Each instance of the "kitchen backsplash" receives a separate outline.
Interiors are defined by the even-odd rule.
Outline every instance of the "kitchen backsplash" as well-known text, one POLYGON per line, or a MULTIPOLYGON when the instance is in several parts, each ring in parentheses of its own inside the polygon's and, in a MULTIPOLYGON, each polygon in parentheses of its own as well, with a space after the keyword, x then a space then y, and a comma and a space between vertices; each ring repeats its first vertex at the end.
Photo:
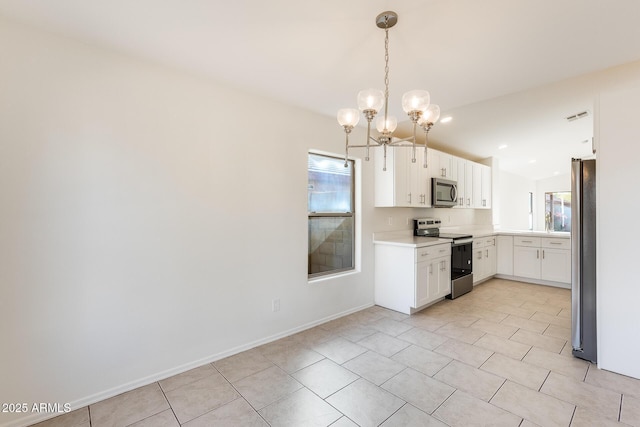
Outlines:
POLYGON ((459 226, 492 226, 492 218, 491 209, 475 209, 433 208, 374 208, 374 231, 378 232, 389 231, 413 229, 413 218, 422 217, 430 217, 439 218, 442 222, 442 227, 459 226))

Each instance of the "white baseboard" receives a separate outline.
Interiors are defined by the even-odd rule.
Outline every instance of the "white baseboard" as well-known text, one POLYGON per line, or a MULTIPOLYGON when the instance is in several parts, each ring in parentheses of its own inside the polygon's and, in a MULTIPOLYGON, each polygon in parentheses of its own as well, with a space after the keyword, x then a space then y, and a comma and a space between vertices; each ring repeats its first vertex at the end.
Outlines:
POLYGON ((571 284, 549 281, 527 278, 517 276, 513 276, 498 274, 492 277, 502 279, 523 282, 541 285, 562 288, 567 289, 571 289, 571 284))

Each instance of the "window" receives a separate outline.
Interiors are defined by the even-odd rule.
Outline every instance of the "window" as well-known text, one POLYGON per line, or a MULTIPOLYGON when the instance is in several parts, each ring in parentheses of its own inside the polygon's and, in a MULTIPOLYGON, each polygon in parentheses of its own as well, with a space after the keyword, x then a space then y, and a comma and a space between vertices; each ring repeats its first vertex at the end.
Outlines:
POLYGON ((355 269, 354 249, 355 245, 354 161, 349 160, 345 168, 343 159, 318 154, 310 153, 308 157, 308 272, 309 278, 355 269))
POLYGON ((560 231, 571 232, 571 192, 547 192, 545 195, 545 230, 552 231, 560 231))

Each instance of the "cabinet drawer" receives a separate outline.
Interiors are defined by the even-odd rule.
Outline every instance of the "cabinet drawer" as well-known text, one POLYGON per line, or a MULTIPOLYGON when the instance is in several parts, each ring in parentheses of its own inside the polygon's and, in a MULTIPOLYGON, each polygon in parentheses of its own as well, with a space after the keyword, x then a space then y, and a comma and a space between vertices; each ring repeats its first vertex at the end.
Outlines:
POLYGON ((529 237, 515 236, 514 239, 514 246, 540 247, 541 242, 541 238, 537 237, 529 237))
POLYGON ((416 262, 418 262, 429 259, 436 258, 444 256, 451 256, 451 247, 448 243, 443 245, 437 245, 419 248, 416 251, 416 262))
POLYGON ((487 237, 481 238, 477 238, 473 240, 473 249, 482 248, 489 246, 495 246, 496 242, 496 237, 494 236, 489 236, 487 237))
POLYGON ((542 238, 541 246, 544 248, 568 249, 571 249, 571 243, 570 239, 560 238, 542 238))
POLYGON ((484 246, 486 247, 491 246, 495 246, 496 242, 496 238, 493 236, 489 237, 487 237, 483 239, 484 241, 484 246))

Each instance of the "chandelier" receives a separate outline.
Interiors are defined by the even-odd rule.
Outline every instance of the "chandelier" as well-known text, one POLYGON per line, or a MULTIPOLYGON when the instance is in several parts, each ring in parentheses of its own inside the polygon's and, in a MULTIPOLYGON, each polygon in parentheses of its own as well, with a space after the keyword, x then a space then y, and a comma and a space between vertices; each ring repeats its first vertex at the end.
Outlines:
POLYGON ((385 62, 384 79, 385 91, 374 89, 367 89, 359 92, 357 98, 358 109, 352 108, 340 109, 337 114, 338 123, 342 126, 345 132, 345 168, 347 164, 348 153, 350 148, 366 148, 365 161, 369 161, 369 151, 371 146, 382 146, 384 151, 383 171, 386 171, 387 147, 412 147, 412 162, 416 163, 416 147, 424 147, 424 160, 423 167, 427 169, 427 139, 429 131, 440 115, 440 109, 438 105, 430 104, 430 96, 427 90, 412 90, 402 95, 402 107, 413 124, 413 136, 406 138, 391 138, 397 126, 397 118, 388 114, 389 84, 389 30, 397 23, 398 15, 392 11, 387 11, 379 14, 376 18, 376 26, 385 30, 385 62), (359 109, 367 121, 366 145, 349 145, 349 135, 360 119, 359 109), (376 137, 371 136, 371 123, 383 107, 384 113, 376 119, 376 128, 380 134, 376 137), (418 143, 416 139, 417 126, 425 132, 425 144, 418 143))

